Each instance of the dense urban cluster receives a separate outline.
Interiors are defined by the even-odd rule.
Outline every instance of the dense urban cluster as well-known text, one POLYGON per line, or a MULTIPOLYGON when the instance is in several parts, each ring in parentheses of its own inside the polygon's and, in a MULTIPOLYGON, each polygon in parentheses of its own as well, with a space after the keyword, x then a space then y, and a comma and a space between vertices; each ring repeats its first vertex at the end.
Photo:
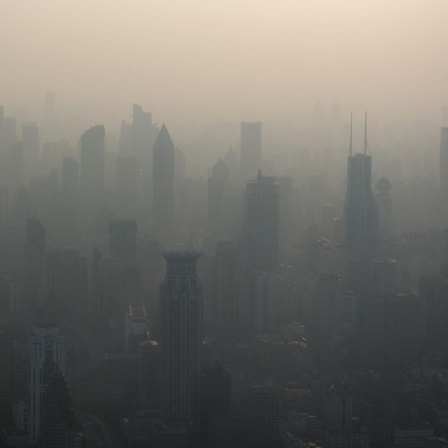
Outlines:
POLYGON ((141 106, 133 105, 131 122, 122 121, 115 146, 103 125, 90 126, 74 143, 60 135, 54 93, 46 94, 42 121, 37 124, 10 117, 0 108, 0 445, 7 447, 78 448, 125 447, 134 448, 433 448, 448 446, 448 162, 448 128, 436 123, 369 123, 367 119, 355 121, 335 102, 327 115, 320 101, 315 107, 310 125, 302 125, 293 139, 276 137, 271 127, 268 139, 262 122, 216 125, 199 145, 219 139, 227 148, 205 173, 164 124, 159 126, 141 106))

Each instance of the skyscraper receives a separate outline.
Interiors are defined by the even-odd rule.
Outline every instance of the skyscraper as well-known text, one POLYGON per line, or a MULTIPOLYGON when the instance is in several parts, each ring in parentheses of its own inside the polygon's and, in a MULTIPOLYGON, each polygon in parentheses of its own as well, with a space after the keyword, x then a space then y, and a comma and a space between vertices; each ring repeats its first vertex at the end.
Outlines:
POLYGON ((371 165, 372 161, 371 156, 364 154, 356 154, 348 156, 348 169, 347 190, 344 208, 345 238, 346 243, 354 253, 360 253, 365 249, 371 247, 377 240, 378 235, 379 219, 378 207, 371 188, 371 165))
POLYGON ((59 371, 64 375, 65 369, 64 359, 65 355, 64 348, 64 336, 60 334, 58 327, 50 324, 34 327, 29 338, 29 434, 31 443, 35 443, 39 440, 41 419, 41 410, 42 400, 45 390, 54 374, 59 371))
POLYGON ((440 155, 439 164, 439 182, 440 196, 442 203, 442 209, 446 218, 448 209, 448 127, 442 127, 441 130, 440 155))
POLYGON ((72 399, 63 375, 59 370, 56 370, 49 383, 43 396, 41 414, 41 437, 40 435, 41 446, 47 448, 76 448, 75 441, 75 433, 74 429, 75 417, 72 399))
POLYGON ((257 171, 261 169, 261 146, 262 126, 262 122, 241 122, 241 138, 240 161, 240 180, 244 183, 256 176, 257 171))
POLYGON ((173 228, 174 190, 174 145, 165 125, 163 125, 154 144, 153 165, 153 228, 157 235, 163 238, 168 239, 171 235, 173 228))
POLYGON ((194 381, 202 366, 202 328, 203 298, 202 287, 197 278, 197 261, 200 255, 198 252, 181 251, 163 253, 167 266, 165 278, 160 287, 161 335, 160 339, 162 358, 162 387, 164 410, 168 419, 177 418, 190 419, 192 416, 194 392, 194 381))
POLYGON ((84 132, 80 139, 80 184, 84 205, 89 210, 94 210, 103 192, 105 175, 105 130, 103 125, 96 125, 84 132))
POLYGON ((246 256, 250 265, 259 269, 266 269, 274 267, 278 264, 279 251, 279 186, 274 177, 263 176, 259 170, 256 179, 248 182, 246 187, 245 220, 243 232, 246 248, 246 256))
POLYGON ((69 202, 73 202, 77 198, 79 187, 79 163, 74 158, 67 156, 63 156, 62 173, 62 187, 63 193, 65 197, 69 202))
POLYGON ((393 216, 392 203, 392 198, 390 192, 392 188, 391 183, 387 179, 383 177, 375 184, 375 188, 377 191, 375 195, 379 210, 379 229, 381 234, 385 236, 390 236, 392 229, 393 216))
POLYGON ((46 234, 44 225, 41 222, 34 218, 28 218, 27 221, 26 237, 25 254, 25 284, 26 286, 28 299, 32 302, 36 300, 38 290, 44 287, 45 250, 46 234))
POLYGON ((39 131, 37 125, 34 123, 25 123, 22 127, 22 142, 24 162, 25 167, 24 172, 24 177, 26 181, 30 181, 35 174, 36 174, 39 161, 39 136, 38 138, 39 131))

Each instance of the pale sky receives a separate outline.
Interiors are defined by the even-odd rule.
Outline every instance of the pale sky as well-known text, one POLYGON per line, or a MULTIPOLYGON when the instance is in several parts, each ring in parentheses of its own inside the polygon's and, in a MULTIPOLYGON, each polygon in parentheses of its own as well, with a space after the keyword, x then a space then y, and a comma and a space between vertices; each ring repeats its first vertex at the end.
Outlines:
POLYGON ((430 118, 438 117, 441 107, 448 104, 448 0, 120 0, 0 0, 0 101, 11 111, 22 106, 32 111, 41 106, 45 90, 56 91, 58 105, 82 105, 97 122, 111 121, 130 113, 130 106, 134 101, 153 111, 156 121, 193 118, 199 120, 225 119, 234 121, 258 119, 288 119, 308 113, 319 98, 328 109, 336 98, 345 109, 370 110, 376 115, 415 114, 420 111, 430 118))

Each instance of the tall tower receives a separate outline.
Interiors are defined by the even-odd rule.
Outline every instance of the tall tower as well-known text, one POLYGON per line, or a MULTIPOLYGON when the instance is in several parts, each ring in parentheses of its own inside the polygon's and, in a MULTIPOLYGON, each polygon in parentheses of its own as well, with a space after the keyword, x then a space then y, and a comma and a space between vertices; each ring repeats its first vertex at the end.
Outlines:
POLYGON ((371 251, 378 237, 379 217, 378 207, 371 188, 371 181, 372 159, 370 155, 367 155, 367 132, 365 133, 364 153, 352 155, 352 142, 350 138, 350 150, 348 161, 347 190, 344 207, 345 242, 354 253, 359 254, 371 251))
POLYGON ((42 400, 45 390, 54 374, 59 370, 63 375, 65 371, 64 358, 64 336, 60 334, 58 327, 53 325, 34 326, 29 339, 29 434, 31 443, 35 443, 39 440, 41 417, 41 408, 42 400))
POLYGON ((261 146, 262 126, 262 122, 242 122, 241 125, 240 173, 240 180, 244 183, 256 176, 257 171, 261 169, 261 146))
POLYGON ((440 196, 442 203, 442 209, 446 217, 447 216, 448 206, 448 127, 442 127, 441 130, 440 156, 440 160, 439 167, 440 167, 439 182, 440 196))
POLYGON ((375 184, 375 188, 377 191, 375 195, 376 200, 379 208, 379 229, 382 235, 390 235, 392 231, 393 216, 392 203, 392 198, 390 192, 392 188, 391 183, 387 179, 383 177, 375 184))
POLYGON ((83 193, 83 201, 91 202, 97 200, 101 197, 104 188, 105 170, 105 130, 103 125, 96 125, 84 132, 80 139, 80 186, 83 193))
POLYGON ((25 168, 25 180, 28 181, 36 174, 39 161, 39 131, 37 125, 34 123, 24 123, 22 129, 22 143, 24 160, 25 168))
POLYGON ((202 343, 203 337, 202 330, 203 296, 202 287, 197 278, 197 261, 200 255, 198 252, 181 251, 163 253, 167 266, 165 278, 160 288, 161 332, 162 374, 162 387, 164 408, 167 418, 183 418, 188 419, 192 417, 195 378, 200 372, 202 361, 202 343))
POLYGON ((41 222, 34 218, 28 218, 27 223, 26 237, 25 254, 25 282, 29 299, 32 303, 36 300, 38 290, 44 287, 45 248, 46 236, 45 227, 41 222))
POLYGON ((163 125, 159 132, 156 140, 154 144, 153 165, 153 226, 155 233, 165 238, 170 238, 173 228, 174 192, 174 145, 165 125, 163 125))
POLYGON ((243 238, 246 245, 246 255, 251 266, 260 269, 266 269, 274 267, 278 264, 279 250, 279 186, 274 177, 263 176, 259 169, 257 179, 248 182, 246 188, 245 221, 245 226, 243 230, 243 238))

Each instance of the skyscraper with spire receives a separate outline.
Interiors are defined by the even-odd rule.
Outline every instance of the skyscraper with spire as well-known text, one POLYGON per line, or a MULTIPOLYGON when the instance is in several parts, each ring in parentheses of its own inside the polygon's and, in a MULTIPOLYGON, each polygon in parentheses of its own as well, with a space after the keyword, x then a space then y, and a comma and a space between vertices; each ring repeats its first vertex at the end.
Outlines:
POLYGON ((379 219, 379 214, 378 207, 371 186, 371 180, 372 160, 371 156, 367 154, 368 147, 367 142, 367 114, 366 116, 366 123, 364 145, 364 153, 353 154, 352 149, 352 130, 350 138, 350 147, 348 160, 347 189, 344 206, 345 242, 354 253, 359 254, 371 252, 378 237, 379 219))
POLYGON ((164 123, 154 143, 153 164, 153 227, 155 234, 165 239, 169 239, 172 233, 173 227, 174 191, 174 145, 172 140, 164 123))

